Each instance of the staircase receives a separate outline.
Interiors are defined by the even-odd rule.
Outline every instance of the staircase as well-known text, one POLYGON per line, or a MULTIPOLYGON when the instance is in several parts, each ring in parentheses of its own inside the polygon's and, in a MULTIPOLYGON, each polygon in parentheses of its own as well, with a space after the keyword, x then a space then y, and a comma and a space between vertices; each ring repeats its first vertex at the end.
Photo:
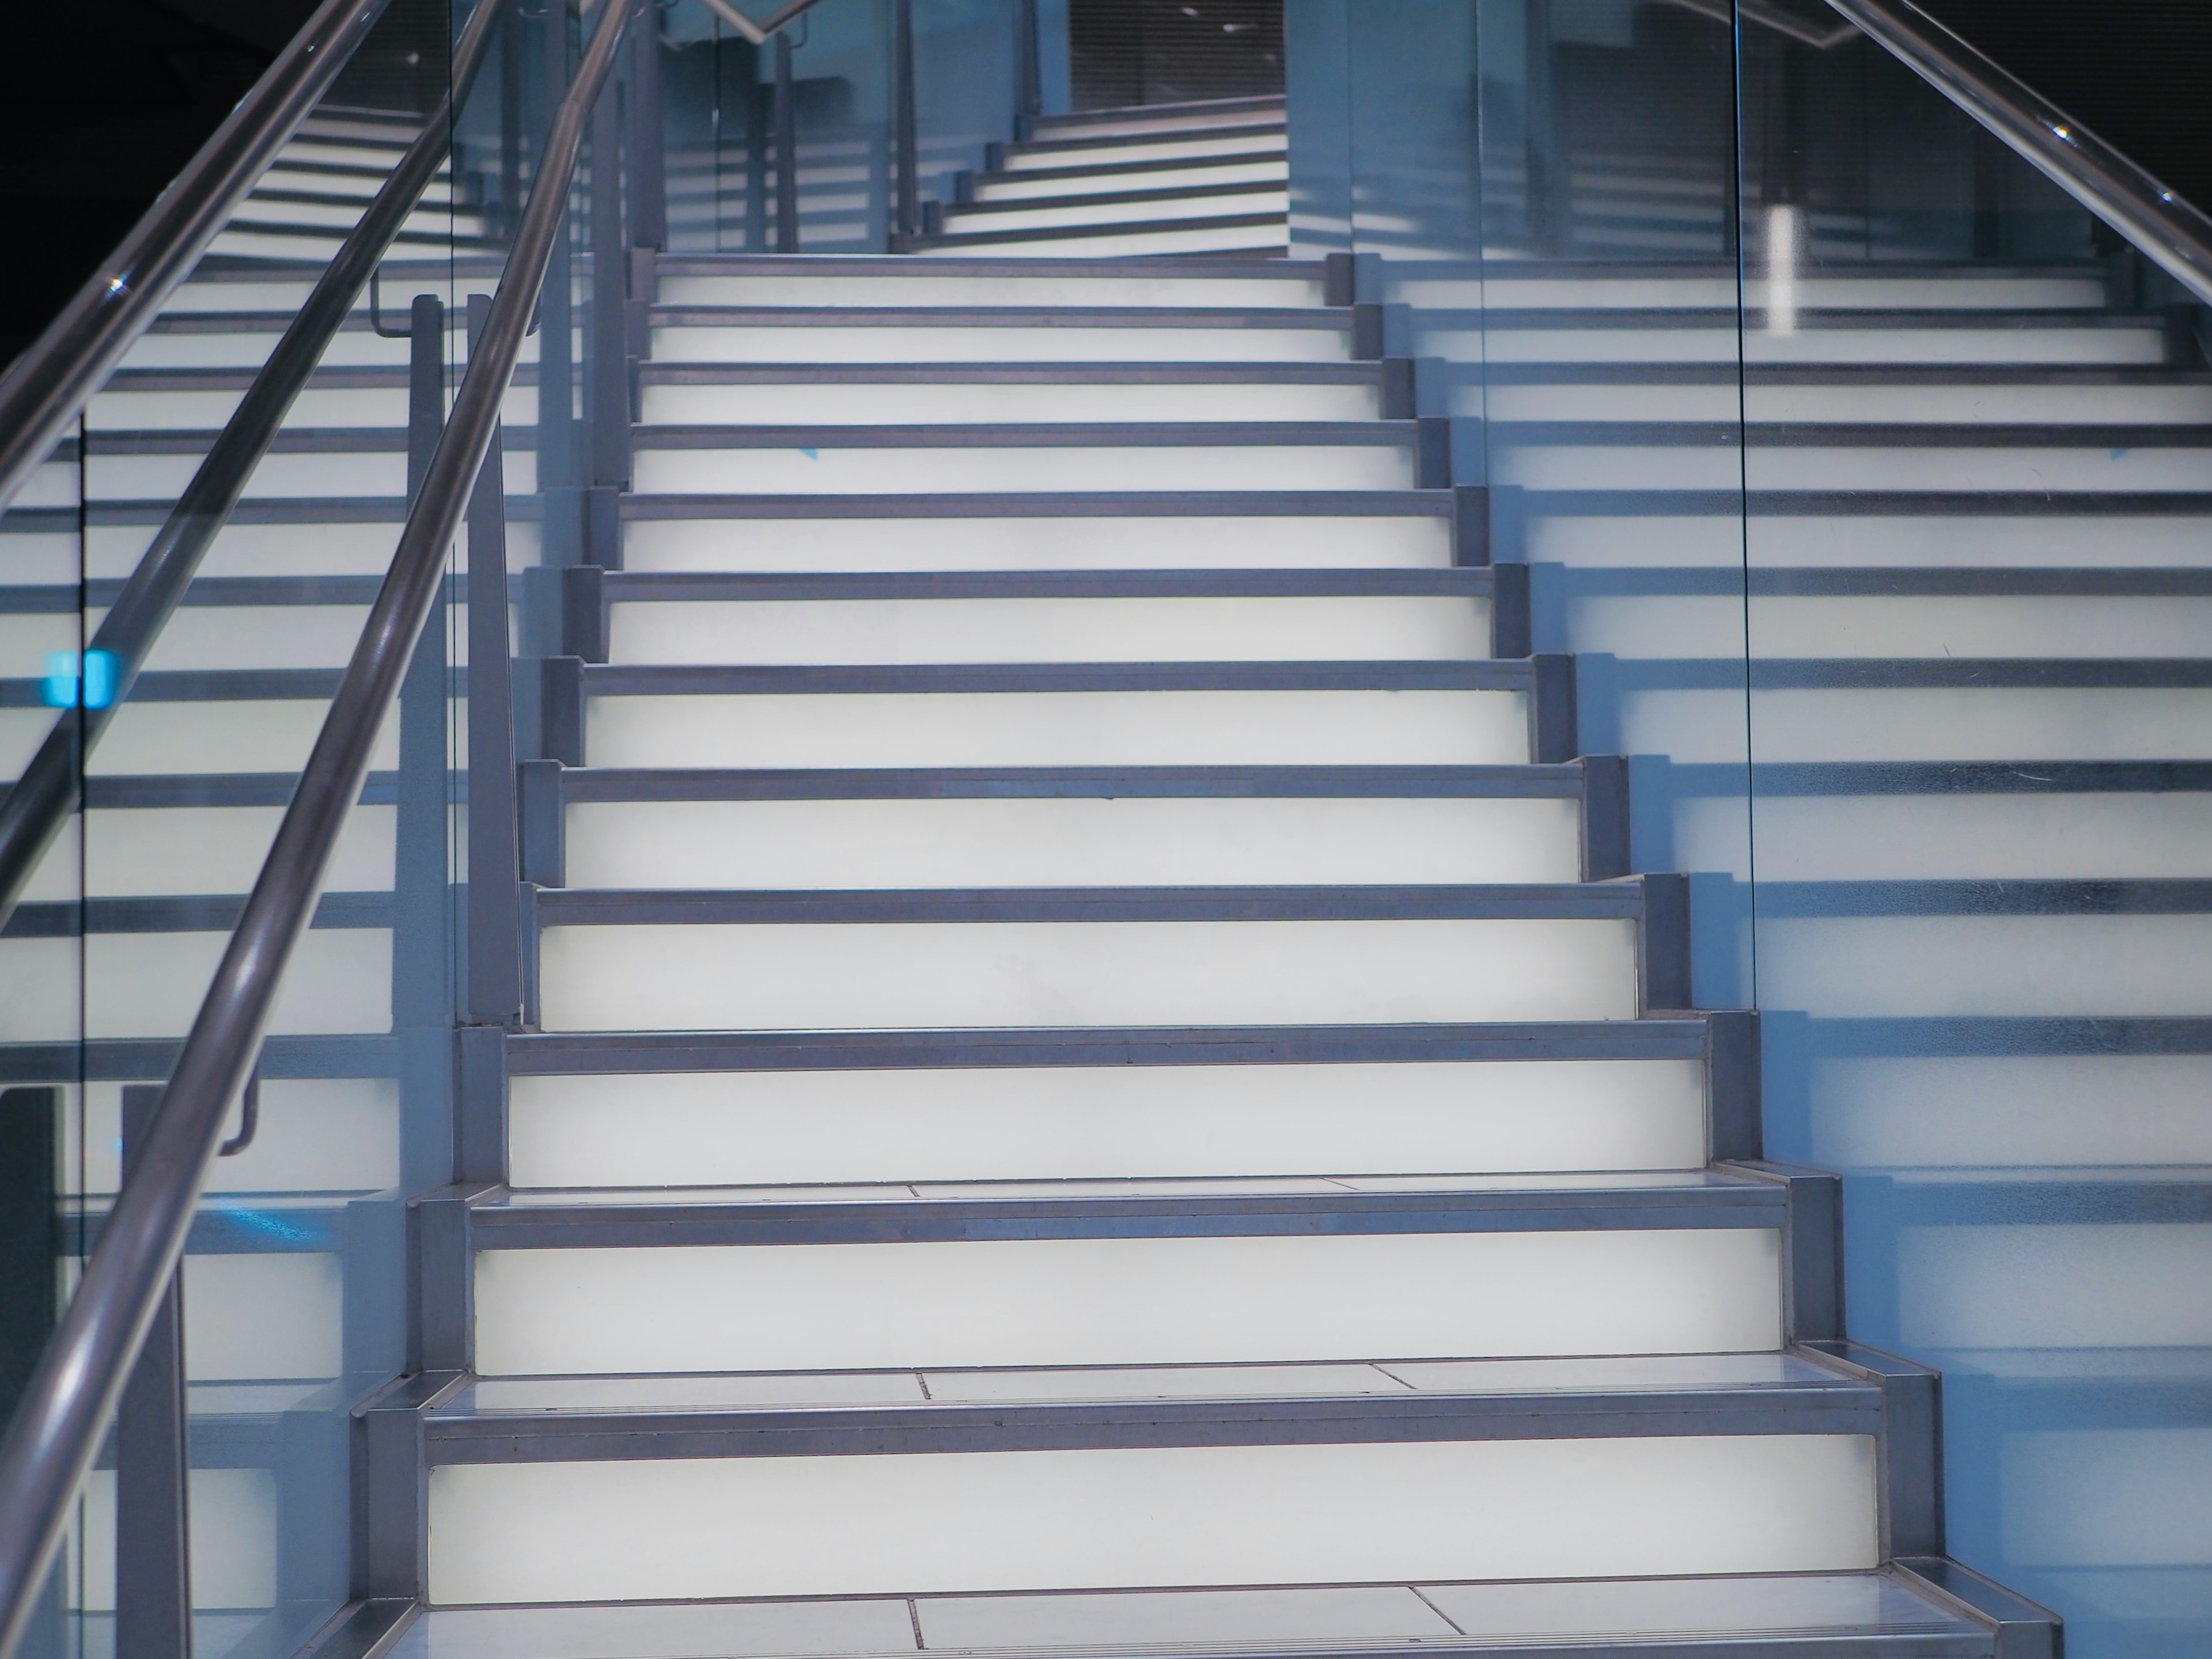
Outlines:
POLYGON ((957 173, 952 203, 925 202, 923 235, 910 252, 939 256, 1034 254, 1097 258, 1192 253, 1280 254, 1288 243, 1287 131, 1283 98, 1276 95, 1098 111, 1075 115, 1024 118, 1022 142, 990 145, 985 172, 957 173))
MULTIPOLYGON (((1500 541, 1492 498, 1457 475, 1444 416, 1488 411, 1495 491, 1632 481, 1679 529, 1723 457, 1696 423, 1623 421, 1594 338, 1650 327, 1684 346, 1678 380, 1696 384, 1735 319, 1713 276, 1583 283, 1567 305, 1534 261, 1519 285, 1436 265, 1391 293, 1442 330, 1462 307, 1529 342, 1474 388, 1411 362, 1351 262, 1287 259, 1280 100, 1052 119, 993 160, 908 258, 662 258, 617 568, 562 571, 558 649, 527 667, 537 755, 522 766, 528 1016, 461 1111, 504 1146, 505 1172, 419 1201, 420 1297, 443 1348, 360 1411, 378 1571, 422 1573, 429 1609, 386 1652, 680 1656, 979 1651, 1292 1655, 1361 1650, 2017 1658, 2046 1632, 2029 1608, 1942 1559, 1935 1374, 1844 1338, 1837 1182, 1762 1158, 1754 1019, 1691 1006, 1686 883, 1632 871, 1624 760, 1582 751, 1592 727, 1668 717, 1663 683, 1601 719, 1559 644, 1559 607, 1620 602, 1681 549, 1500 541)), ((87 824, 94 933, 193 990, 352 640, 404 495, 405 349, 362 315, 313 385, 99 758, 87 824), (191 887, 148 895, 118 873, 150 838, 191 887), (224 673, 278 619, 293 659, 224 673)), ((1901 385, 1978 410, 2097 396, 2116 422, 2192 416, 2201 391, 2155 368, 2157 319, 2085 323, 2078 271, 1824 290, 1750 406, 1753 422, 1883 422, 1901 385), (1899 364, 1853 317, 1905 302, 1928 313, 1899 364)), ((298 1131, 217 1174, 242 1222, 195 1233, 195 1261, 234 1261, 233 1303, 289 1316, 195 1406, 252 1470, 279 1457, 286 1410, 330 1407, 356 1311, 268 1267, 339 1251, 362 1174, 298 1131)), ((295 1127, 359 1125, 386 1099, 358 1060, 407 1000, 404 732, 392 734, 270 1048, 295 1127)), ((282 324, 284 274, 244 264, 203 272, 93 409, 84 456, 94 583, 129 568, 132 536, 282 324)), ((228 252, 269 256, 319 232, 272 191, 228 252)), ((2007 489, 2042 434, 2004 426, 1960 488, 2007 489)), ((110 1028, 107 1090, 189 1013, 110 1028)), ((1776 487, 1813 489, 1871 442, 1846 423, 1776 487)), ((518 398, 508 477, 530 489, 532 433, 518 398)), ((2122 440, 2067 426, 2080 457, 2122 440)), ((18 980, 49 960, 9 941, 18 980)))
MULTIPOLYGON (((394 1651, 559 1647, 571 1653, 1455 1650, 1996 1656, 2017 1603, 1939 1559, 1933 1374, 1842 1340, 1836 1182, 1761 1159, 1751 1018, 1690 1010, 1683 882, 1628 873, 1623 763, 1577 752, 1571 664, 1531 653, 1526 570, 1488 563, 1487 526, 1338 261, 1065 258, 1113 236, 1152 246, 1119 189, 1091 216, 987 234, 952 212, 933 261, 663 258, 618 568, 567 574, 564 647, 539 673, 544 758, 523 769, 531 1029, 504 1043, 506 1179, 450 1194, 443 1311, 466 1345, 371 1409, 399 1425, 390 1510, 433 1605, 394 1651)), ((1091 123, 1102 143, 1158 138, 1147 118, 1091 123)))

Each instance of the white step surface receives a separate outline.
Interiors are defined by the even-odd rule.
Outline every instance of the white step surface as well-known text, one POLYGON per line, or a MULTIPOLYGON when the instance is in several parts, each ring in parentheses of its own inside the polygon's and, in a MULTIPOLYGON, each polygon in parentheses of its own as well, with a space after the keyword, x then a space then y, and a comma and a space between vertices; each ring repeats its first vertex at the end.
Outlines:
POLYGON ((1325 302, 1321 273, 1310 263, 1275 276, 1245 269, 1225 276, 1178 275, 1158 268, 1118 275, 1093 267, 1072 272, 1042 265, 1034 274, 1004 271, 939 273, 921 266, 891 275, 879 269, 842 269, 833 261, 807 263, 797 275, 749 268, 725 274, 665 270, 657 286, 662 305, 974 307, 1016 306, 1221 307, 1314 307, 1325 302))
POLYGON ((647 424, 854 424, 1146 422, 1358 421, 1379 418, 1381 398, 1377 384, 1204 383, 1165 380, 1154 384, 1084 383, 1076 380, 1042 383, 874 382, 738 385, 670 384, 648 380, 642 389, 642 419, 647 424))
MULTIPOLYGON (((1349 322, 1341 327, 1085 326, 1073 323, 1049 327, 939 325, 910 327, 890 324, 871 326, 661 324, 653 329, 653 356, 657 362, 790 363, 890 362, 1345 362, 1349 356, 1349 322)), ((397 343, 404 363, 404 343, 397 343)))
POLYGON ((1414 459, 1410 447, 1376 444, 1188 445, 944 447, 783 449, 651 448, 648 440, 634 453, 633 488, 637 494, 869 494, 1048 492, 1105 490, 1405 490, 1415 487, 1414 459))
POLYGON ((439 1468, 430 1476, 430 1597, 435 1603, 1066 1589, 1121 1584, 1293 1583, 1467 1572, 1472 1563, 1499 1578, 1678 1572, 1827 1571, 1870 1568, 1876 1559, 1872 1441, 1838 1435, 1576 1442, 1468 1442, 1396 1445, 1240 1447, 439 1468))
POLYGON ((511 1178, 525 1188, 647 1186, 697 1182, 732 1184, 1226 1176, 1266 1165, 1283 1174, 1683 1168, 1704 1157, 1703 1069, 1695 1060, 1536 1060, 515 1076, 509 1085, 511 1178))
POLYGON ((1570 882, 1578 879, 1578 804, 1572 799, 1168 798, 576 802, 567 808, 568 879, 574 887, 729 889, 1172 885, 1231 884, 1570 882))
POLYGON ((610 661, 627 664, 866 664, 1350 660, 1469 660, 1489 656, 1490 603, 1469 595, 1370 595, 775 600, 771 599, 616 601, 610 605, 610 661))
POLYGON ((476 1258, 477 1370, 489 1376, 1018 1365, 1241 1363, 1338 1359, 1772 1351, 1781 1339, 1779 1236, 1754 1227, 1637 1231, 1385 1233, 486 1250, 476 1258), (734 1317, 701 1318, 700 1310, 727 1310, 734 1317))
POLYGON ((1446 568, 1453 562, 1449 521, 1440 516, 1235 514, 1218 515, 773 518, 635 517, 625 526, 624 567, 639 571, 915 571, 1284 568, 1446 568))
POLYGON ((545 1030, 671 1030, 1277 1024, 1627 1019, 1638 1013, 1636 927, 1629 920, 1205 921, 618 924, 546 927, 539 947, 541 1023, 545 1030))
POLYGON ((1518 764, 1528 761, 1526 694, 1498 690, 1133 691, 593 696, 587 703, 585 760, 592 766, 796 767, 1161 764, 1518 764))

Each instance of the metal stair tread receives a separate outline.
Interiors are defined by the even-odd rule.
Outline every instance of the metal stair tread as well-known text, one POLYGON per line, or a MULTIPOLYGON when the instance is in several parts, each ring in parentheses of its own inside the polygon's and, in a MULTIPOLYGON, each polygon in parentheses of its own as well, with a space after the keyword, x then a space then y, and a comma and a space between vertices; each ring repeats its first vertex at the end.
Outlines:
POLYGON ((1414 421, 1376 418, 1358 421, 1020 422, 963 423, 758 425, 692 423, 637 424, 632 429, 635 447, 666 449, 795 449, 938 447, 979 450, 995 448, 1165 447, 1407 447, 1419 441, 1419 431, 1414 421))
POLYGON ((1709 1026, 1705 1018, 1648 1014, 1636 1020, 1354 1026, 1012 1028, 764 1031, 592 1031, 509 1033, 504 1044, 512 1075, 607 1074, 657 1071, 809 1070, 1317 1063, 1375 1060, 1692 1058, 1705 1054, 1709 1026))
MULTIPOLYGON (((1152 517, 1158 516, 1240 517, 1311 516, 1448 518, 1455 507, 1450 490, 1273 490, 1130 491, 867 493, 763 495, 678 492, 622 495, 619 509, 625 519, 752 518, 848 518, 896 521, 912 518, 1152 517)), ((511 514, 517 501, 534 501, 535 497, 509 497, 511 514)))
POLYGON ((1535 671, 1529 659, 1449 660, 1012 664, 812 666, 585 664, 580 672, 586 696, 793 695, 1154 691, 1382 690, 1528 691, 1535 684, 1535 671))
POLYGON ((1352 1235, 1364 1233, 1778 1229, 1785 1224, 1789 1196, 1783 1182, 1720 1170, 1526 1176, 1097 1180, 825 1187, 494 1190, 470 1205, 470 1224, 478 1251, 846 1243, 952 1243, 1006 1239, 1352 1235))
POLYGON ((1490 567, 1462 566, 1425 568, 1145 569, 908 572, 608 572, 601 582, 609 604, 684 600, 892 599, 1222 596, 1254 597, 1398 595, 1480 598, 1492 594, 1496 579, 1490 567))
POLYGON ((1190 200, 1227 199, 1284 194, 1289 186, 1285 179, 1206 185, 1165 185, 1154 188, 1135 187, 1118 191, 951 203, 943 205, 948 234, 953 234, 951 222, 957 218, 987 218, 1020 212, 1050 211, 1087 207, 1142 207, 1190 200))
POLYGON ((390 1649, 392 1659, 431 1659, 431 1654, 495 1643, 498 1652, 538 1647, 556 1638, 570 1659, 630 1659, 637 1654, 800 1655, 851 1659, 927 1651, 1057 1659, 1171 1655, 1180 1659, 1318 1659, 1334 1655, 1464 1653, 1494 1659, 1601 1659, 1617 1654, 1654 1659, 1711 1659, 1719 1650, 1751 1659, 1790 1659, 1794 1653, 1869 1659, 1992 1659, 1996 1638, 1913 1574, 1889 1569, 1867 1572, 1605 1581, 1433 1582, 865 1598, 430 1609, 390 1649))
POLYGON ((1378 384, 1383 373, 1378 360, 1338 362, 1103 362, 975 363, 962 362, 900 363, 723 363, 660 360, 639 365, 643 386, 878 383, 960 384, 1002 382, 1049 385, 1177 384, 1279 385, 1286 384, 1378 384))
POLYGON ((853 306, 849 307, 715 306, 689 304, 653 306, 648 316, 653 328, 812 326, 870 327, 1144 328, 1351 330, 1353 319, 1348 307, 1012 306, 915 307, 853 306))
POLYGON ((586 1458, 870 1454, 1407 1439, 1613 1437, 1629 1434, 1878 1433, 1881 1423, 1880 1385, 1802 1352, 1522 1360, 1505 1359, 1110 1367, 1051 1370, 848 1372, 471 1379, 423 1413, 430 1462, 564 1461, 586 1458))
POLYGON ((711 253, 687 251, 660 253, 656 268, 664 275, 708 276, 804 276, 830 281, 841 276, 926 276, 939 277, 971 276, 1012 279, 1167 277, 1180 280, 1218 276, 1313 282, 1323 279, 1327 267, 1322 259, 1233 255, 1160 257, 1032 258, 988 258, 940 259, 921 270, 906 256, 711 253))
POLYGON ((1633 878, 1596 883, 1430 885, 1328 884, 1304 886, 1223 886, 733 890, 544 888, 535 893, 535 912, 540 927, 826 924, 840 923, 1184 921, 1233 921, 1368 919, 1480 920, 1516 919, 1633 921, 1645 912, 1643 882, 1633 878))
POLYGON ((1163 236, 1215 230, 1287 230, 1289 220, 1286 212, 1234 215, 1164 221, 1142 220, 993 231, 948 228, 941 237, 922 239, 918 246, 920 252, 948 246, 981 246, 1146 234, 1163 236))

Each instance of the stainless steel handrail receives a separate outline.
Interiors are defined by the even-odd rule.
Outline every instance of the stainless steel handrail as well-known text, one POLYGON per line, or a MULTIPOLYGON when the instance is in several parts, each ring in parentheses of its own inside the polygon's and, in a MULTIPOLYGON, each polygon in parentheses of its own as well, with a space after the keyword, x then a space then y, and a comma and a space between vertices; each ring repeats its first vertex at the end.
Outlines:
POLYGON ((0 377, 0 509, 4 509, 175 289, 365 39, 388 0, 326 0, 271 66, 53 321, 0 377))
POLYGON ((103 653, 113 668, 101 706, 63 711, 21 775, 0 801, 0 927, 10 917, 44 855, 79 803, 84 761, 113 716, 291 407, 393 239, 449 152, 452 114, 480 70, 501 0, 480 0, 454 49, 448 91, 347 237, 253 380, 88 643, 88 653, 103 653))
POLYGON ((773 36, 817 3, 820 0, 788 0, 763 22, 756 23, 726 0, 704 0, 708 7, 755 47, 765 45, 773 36))
POLYGON ((2198 301, 2212 306, 2212 219, 1907 0, 1826 0, 1830 5, 2166 270, 2198 301))
POLYGON ((247 1079, 287 964, 313 911, 337 839, 367 776, 377 738, 440 589, 447 555, 489 447, 561 223, 586 118, 612 65, 631 7, 606 4, 550 130, 538 176, 493 303, 380 589, 287 811, 179 1056, 144 1147, 116 1199, 75 1294, 27 1385, 0 1454, 0 1656, 13 1653, 34 1607, 72 1502, 93 1461, 162 1293, 179 1262, 204 1182, 221 1140, 228 1107, 247 1079))

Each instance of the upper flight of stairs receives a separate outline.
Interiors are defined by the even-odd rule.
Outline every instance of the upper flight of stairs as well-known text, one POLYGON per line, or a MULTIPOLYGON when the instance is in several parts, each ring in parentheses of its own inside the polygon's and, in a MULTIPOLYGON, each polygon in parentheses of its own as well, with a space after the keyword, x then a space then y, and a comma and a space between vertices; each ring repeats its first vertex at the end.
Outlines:
POLYGON ((1278 95, 1026 118, 1020 143, 991 146, 983 173, 957 174, 951 203, 926 202, 923 234, 911 252, 927 254, 1040 255, 1068 258, 1280 252, 1288 245, 1287 144, 1284 100, 1278 95))

